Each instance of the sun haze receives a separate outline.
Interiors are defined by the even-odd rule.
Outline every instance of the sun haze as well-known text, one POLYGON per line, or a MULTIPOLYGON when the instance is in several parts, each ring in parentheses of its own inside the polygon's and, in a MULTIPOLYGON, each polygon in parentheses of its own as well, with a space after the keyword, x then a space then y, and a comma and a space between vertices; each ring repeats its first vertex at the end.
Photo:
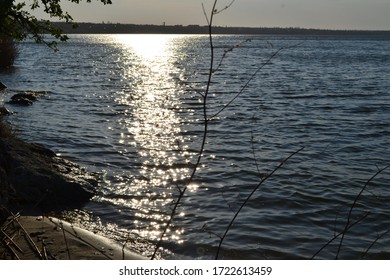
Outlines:
MULTIPOLYGON (((236 0, 232 7, 216 17, 215 24, 220 26, 261 27, 290 27, 359 30, 390 30, 390 1, 384 0, 301 0, 236 0)), ((114 0, 112 5, 104 6, 98 1, 93 1, 89 3, 74 4, 67 1, 63 2, 64 10, 68 11, 77 22, 101 22, 145 24, 189 25, 193 24, 206 25, 206 20, 202 8, 202 2, 208 12, 214 0, 169 0, 165 1, 157 0, 114 0)), ((220 0, 217 7, 222 8, 229 4, 232 0, 220 0)), ((44 12, 36 12, 37 17, 44 17, 44 12)))

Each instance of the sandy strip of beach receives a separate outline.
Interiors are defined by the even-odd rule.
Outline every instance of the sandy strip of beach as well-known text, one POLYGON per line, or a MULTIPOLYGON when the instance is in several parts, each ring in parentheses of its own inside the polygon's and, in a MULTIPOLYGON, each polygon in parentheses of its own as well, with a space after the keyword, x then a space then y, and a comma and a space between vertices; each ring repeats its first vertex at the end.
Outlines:
POLYGON ((128 248, 117 242, 78 227, 57 218, 42 216, 23 216, 15 215, 10 217, 1 227, 0 236, 1 241, 0 246, 0 259, 41 260, 113 260, 141 260, 146 258, 129 250, 128 248))

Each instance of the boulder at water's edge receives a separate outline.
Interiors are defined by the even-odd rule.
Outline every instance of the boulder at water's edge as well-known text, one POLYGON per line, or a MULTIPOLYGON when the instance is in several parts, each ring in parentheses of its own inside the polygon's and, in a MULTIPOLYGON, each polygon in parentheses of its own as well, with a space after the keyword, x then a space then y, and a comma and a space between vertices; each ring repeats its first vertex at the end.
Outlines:
POLYGON ((79 166, 69 161, 56 156, 56 154, 40 145, 25 142, 16 138, 0 138, 0 193, 2 196, 0 203, 13 206, 18 205, 34 205, 34 207, 47 211, 79 207, 89 201, 93 196, 96 190, 97 184, 97 176, 87 172, 79 166))

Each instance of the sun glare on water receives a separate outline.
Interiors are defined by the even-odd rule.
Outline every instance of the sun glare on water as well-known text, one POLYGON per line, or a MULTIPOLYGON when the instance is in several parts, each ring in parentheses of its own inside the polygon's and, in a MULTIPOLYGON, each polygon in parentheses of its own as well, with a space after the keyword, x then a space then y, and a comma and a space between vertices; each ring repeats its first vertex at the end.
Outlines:
POLYGON ((138 35, 130 34, 120 34, 115 36, 115 40, 126 48, 127 48, 135 54, 144 60, 149 62, 158 57, 162 58, 164 57, 166 58, 172 54, 169 48, 169 43, 176 37, 175 35, 143 34, 138 35))
MULTIPOLYGON (((123 69, 123 75, 130 83, 125 89, 117 93, 117 103, 128 108, 125 113, 117 122, 122 131, 118 140, 124 151, 130 146, 136 147, 137 157, 140 161, 139 175, 129 183, 127 193, 140 193, 139 198, 131 200, 132 208, 141 209, 136 216, 139 220, 140 227, 146 229, 138 232, 142 235, 146 235, 150 238, 159 238, 162 226, 167 218, 168 209, 177 188, 177 182, 186 180, 189 170, 183 163, 187 160, 184 154, 188 153, 178 144, 184 142, 180 125, 182 121, 176 109, 181 107, 179 96, 179 87, 173 76, 179 71, 172 62, 175 58, 175 51, 172 47, 172 41, 178 36, 172 35, 115 35, 114 39, 121 50, 123 54, 118 63, 123 69), (144 221, 151 217, 155 218, 148 224, 144 221), (151 216, 150 211, 157 213, 151 216)), ((181 230, 175 230, 170 239, 178 241, 181 230)))

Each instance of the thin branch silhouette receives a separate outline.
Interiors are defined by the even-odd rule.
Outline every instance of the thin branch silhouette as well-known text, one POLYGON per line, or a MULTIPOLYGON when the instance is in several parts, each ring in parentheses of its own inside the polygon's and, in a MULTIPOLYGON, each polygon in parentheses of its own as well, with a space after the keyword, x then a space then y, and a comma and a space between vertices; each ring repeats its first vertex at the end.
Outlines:
POLYGON ((255 186, 251 192, 244 201, 234 215, 226 229, 220 240, 215 258, 216 259, 218 259, 220 251, 222 247, 222 245, 227 235, 234 223, 236 219, 242 210, 246 205, 254 194, 263 184, 266 181, 275 174, 275 172, 279 170, 287 161, 295 155, 303 150, 305 148, 301 148, 291 154, 286 158, 276 167, 266 176, 260 180, 260 182, 255 186))
POLYGON ((262 179, 262 178, 261 174, 260 169, 257 158, 254 143, 254 137, 253 128, 253 124, 255 120, 255 116, 252 117, 251 134, 251 147, 254 161, 259 178, 262 179))
POLYGON ((339 244, 338 249, 336 256, 336 259, 338 259, 341 249, 347 230, 348 226, 349 226, 352 214, 353 211, 357 203, 357 202, 371 181, 377 177, 380 174, 387 169, 390 165, 388 165, 383 168, 378 170, 365 184, 358 194, 355 198, 351 206, 347 217, 347 221, 345 227, 345 228, 342 232, 341 239, 339 244))
MULTIPOLYGON (((341 238, 340 242, 338 246, 337 253, 335 258, 338 259, 340 253, 344 238, 347 232, 354 226, 364 220, 368 216, 370 212, 368 212, 360 218, 353 222, 351 222, 351 218, 353 210, 362 194, 364 192, 371 181, 388 168, 390 167, 390 165, 388 165, 380 170, 378 167, 378 171, 368 180, 367 181, 358 194, 355 198, 351 206, 347 217, 347 221, 345 226, 343 230, 339 233, 334 235, 334 237, 332 238, 319 249, 311 258, 312 259, 313 259, 322 251, 328 246, 335 240, 341 236, 341 238)), ((388 230, 375 239, 362 255, 361 258, 363 258, 377 241, 389 232, 390 230, 388 230)))
POLYGON ((278 55, 281 51, 286 49, 291 48, 298 46, 302 44, 302 42, 291 46, 282 47, 280 48, 269 56, 267 60, 260 65, 249 78, 246 82, 232 99, 226 104, 218 111, 214 114, 212 115, 210 119, 213 119, 219 115, 226 109, 241 95, 242 95, 247 88, 260 71, 274 59, 274 57, 278 55))
MULTIPOLYGON (((335 240, 345 232, 343 231, 337 234, 326 243, 314 254, 313 255, 310 259, 312 260, 313 259, 328 246, 335 240)), ((371 212, 367 212, 366 214, 354 222, 349 225, 346 230, 348 230, 352 228, 354 226, 362 221, 366 218, 367 218, 370 213, 371 212)))
MULTIPOLYGON (((209 117, 208 108, 208 98, 214 73, 219 70, 228 53, 241 46, 240 45, 236 45, 226 50, 222 56, 216 68, 214 68, 215 58, 215 48, 213 40, 213 26, 214 16, 224 11, 233 5, 235 0, 231 1, 227 6, 219 10, 216 7, 219 0, 215 0, 213 3, 210 15, 208 16, 204 5, 202 2, 202 7, 208 26, 208 31, 210 51, 210 63, 206 87, 203 92, 195 90, 196 93, 201 96, 203 112, 203 123, 204 127, 203 132, 203 136, 194 167, 190 176, 183 188, 176 186, 179 194, 172 207, 171 212, 158 241, 151 259, 155 258, 158 251, 161 248, 164 238, 176 215, 177 210, 189 186, 193 180, 197 172, 205 150, 208 133, 209 122, 230 106, 245 90, 253 80, 258 73, 277 55, 284 49, 289 48, 290 47, 283 47, 275 52, 263 63, 255 71, 248 79, 236 95, 216 113, 209 117)), ((300 152, 304 148, 301 148, 282 161, 272 172, 264 176, 265 177, 260 176, 260 181, 255 187, 250 195, 245 200, 240 207, 235 213, 223 236, 220 236, 214 233, 216 236, 220 237, 220 241, 216 257, 217 259, 223 242, 238 215, 245 206, 252 196, 260 186, 288 161, 291 157, 300 152)), ((257 170, 260 175, 259 169, 257 165, 257 170)))
POLYGON ((384 232, 375 239, 365 251, 365 252, 362 253, 361 258, 362 259, 366 258, 365 257, 368 253, 371 248, 382 238, 387 234, 390 232, 390 229, 384 232))
MULTIPOLYGON (((158 251, 162 244, 164 238, 176 215, 177 210, 188 188, 196 174, 202 158, 205 148, 208 131, 208 125, 209 121, 207 109, 208 94, 209 94, 213 73, 214 61, 214 47, 212 33, 212 27, 214 16, 214 12, 211 12, 210 18, 206 18, 208 22, 209 35, 210 49, 210 64, 207 82, 206 88, 204 93, 202 97, 203 103, 202 102, 203 111, 204 125, 203 136, 197 159, 191 174, 186 184, 182 189, 178 188, 179 195, 173 207, 169 218, 157 243, 153 254, 151 260, 155 258, 158 251)), ((215 0, 214 2, 212 11, 214 11, 218 1, 219 0, 215 0)))
POLYGON ((202 7, 204 15, 208 24, 209 27, 212 23, 214 15, 216 15, 228 9, 234 4, 235 0, 232 0, 228 5, 223 8, 219 10, 216 7, 216 3, 217 5, 218 0, 214 2, 211 14, 209 20, 209 17, 205 8, 204 3, 202 3, 202 7))
POLYGON ((240 43, 233 46, 227 49, 225 49, 223 54, 220 60, 220 61, 217 66, 213 71, 213 73, 217 72, 221 67, 223 63, 223 62, 226 58, 229 53, 234 51, 235 49, 240 48, 242 47, 244 43, 249 42, 252 40, 249 38, 247 39, 246 39, 240 43))
POLYGON ((213 10, 213 14, 216 15, 223 12, 224 11, 228 9, 234 4, 235 0, 233 0, 229 3, 231 4, 226 5, 224 8, 220 9, 221 10, 215 9, 213 10))

